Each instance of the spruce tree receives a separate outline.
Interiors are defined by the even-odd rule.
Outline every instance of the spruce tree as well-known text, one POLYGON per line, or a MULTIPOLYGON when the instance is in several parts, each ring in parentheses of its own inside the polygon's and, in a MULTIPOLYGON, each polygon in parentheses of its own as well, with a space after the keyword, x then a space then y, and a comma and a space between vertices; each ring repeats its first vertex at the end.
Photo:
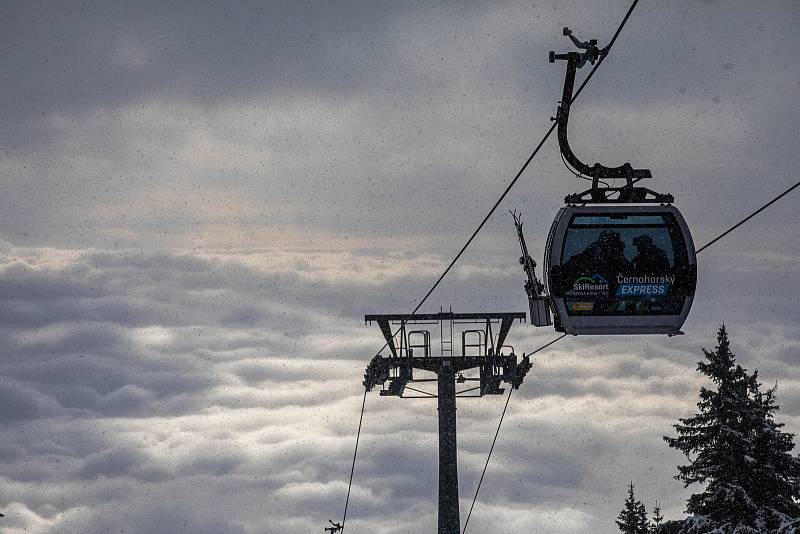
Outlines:
POLYGON ((775 402, 775 387, 762 394, 756 372, 751 374, 735 363, 725 327, 721 325, 717 338, 718 344, 714 352, 703 350, 707 361, 698 363, 698 370, 711 379, 716 389, 701 388, 697 414, 674 425, 679 437, 664 437, 668 444, 684 453, 690 464, 678 467, 679 473, 675 478, 684 482, 685 486, 697 483, 706 485, 704 490, 690 497, 685 510, 692 516, 686 520, 682 532, 693 533, 716 532, 742 534, 776 532, 781 525, 800 516, 800 508, 796 501, 800 494, 800 459, 790 454, 793 448, 793 435, 779 431, 783 425, 774 421, 773 414, 779 409, 775 402))
POLYGON ((635 499, 633 483, 631 481, 628 491, 628 498, 626 499, 624 508, 620 513, 616 522, 620 530, 624 534, 649 534, 650 527, 645 506, 639 501, 635 499))
MULTIPOLYGON (((760 506, 757 516, 757 527, 766 530, 777 530, 782 525, 800 520, 800 457, 790 454, 794 447, 794 435, 780 431, 784 424, 775 422, 772 414, 779 409, 775 397, 777 384, 764 393, 759 391, 759 384, 754 379, 755 387, 751 392, 757 403, 758 408, 755 412, 757 425, 753 427, 753 456, 749 462, 753 470, 752 479, 756 499, 760 506)), ((757 371, 753 376, 757 378, 757 371)))
POLYGON ((659 530, 664 518, 661 514, 661 509, 657 501, 656 502, 653 509, 653 514, 651 532, 655 534, 658 534, 659 530))

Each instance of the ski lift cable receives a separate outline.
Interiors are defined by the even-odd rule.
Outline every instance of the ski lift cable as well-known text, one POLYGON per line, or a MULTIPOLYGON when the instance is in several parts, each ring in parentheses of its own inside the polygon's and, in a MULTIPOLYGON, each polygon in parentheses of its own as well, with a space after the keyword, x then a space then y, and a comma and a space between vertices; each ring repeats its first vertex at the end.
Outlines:
MULTIPOLYGON (((467 241, 442 274, 413 310, 412 315, 416 313, 426 301, 459 259, 482 229, 513 187, 557 126, 555 121, 543 137, 529 157, 467 241)), ((603 50, 607 53, 600 57, 574 94, 572 102, 578 97, 601 64, 618 37, 637 4, 639 0, 634 0, 610 42, 603 50)), ((700 253, 724 237, 800 185, 799 181, 780 195, 699 249, 695 253, 700 253)), ((355 446, 353 466, 352 465, 345 509, 345 518, 346 515, 360 435, 361 423, 363 419, 365 401, 364 397, 360 416, 359 429, 355 446)), ((533 351, 534 353, 559 341, 566 336, 562 336, 533 351)), ((476 499, 480 486, 480 482, 475 495, 476 499)), ((378 354, 388 345, 385 344, 378 354)))
POLYGON ((367 388, 365 386, 360 415, 357 436, 349 480, 347 494, 340 531, 343 532, 346 523, 346 519, 352 483, 356 461, 358 447, 362 425, 367 392, 367 388))
MULTIPOLYGON (((512 180, 470 237, 442 274, 437 280, 415 308, 412 314, 416 313, 463 254, 505 198, 555 129, 558 123, 554 121, 539 143, 512 180)), ((597 61, 572 97, 571 103, 575 101, 603 62, 608 54, 636 6, 639 0, 634 0, 608 45, 603 50, 604 54, 597 61)))
POLYGON ((718 241, 730 233, 773 204, 785 196, 800 185, 800 180, 782 193, 758 209, 724 232, 696 251, 696 254, 698 254, 718 241))
MULTIPOLYGON (((743 225, 757 215, 781 199, 800 186, 800 180, 766 203, 701 247, 695 252, 698 254, 706 250, 743 225)), ((509 393, 493 440, 477 487, 467 517, 462 534, 466 534, 466 529, 473 510, 497 439, 511 396, 511 391, 509 393)), ((345 522, 355 465, 363 418, 367 390, 365 389, 361 410, 352 466, 351 470, 342 526, 345 522)), ((556 338, 532 351, 530 354, 534 354, 556 343, 566 337, 566 333, 556 338)), ((412 313, 416 313, 422 304, 432 292, 433 288, 420 303, 412 313)), ((437 285, 444 276, 444 275, 437 280, 437 285)), ((469 240, 467 244, 464 248, 469 245, 469 240)), ((470 239, 474 238, 474 234, 470 239)))
MULTIPOLYGON (((696 255, 710 247, 776 202, 800 186, 800 180, 780 194, 725 231, 698 249, 696 255)), ((466 529, 485 475, 496 441, 499 434, 511 395, 510 391, 501 415, 495 435, 493 440, 480 478, 462 532, 462 534, 466 534, 466 529)), ((564 338, 568 334, 564 334, 556 338, 534 350, 529 354, 534 354, 556 343, 564 338)))
MULTIPOLYGON (((558 123, 554 122, 544 135, 531 154, 469 238, 430 289, 419 302, 410 314, 416 314, 463 254, 488 221, 527 168, 531 162, 556 128, 558 123)), ((604 53, 594 65, 573 96, 571 102, 575 101, 606 57, 628 20, 639 0, 634 0, 608 45, 603 49, 604 53)), ((352 478, 360 434, 360 425, 355 446, 353 466, 349 483, 345 510, 346 514, 352 482, 352 478)), ((389 345, 386 342, 377 354, 389 345)), ((360 419, 363 419, 364 402, 362 408, 360 419)), ((548 343, 547 346, 553 343, 548 343)))
POLYGON ((489 461, 502 425, 503 420, 507 410, 514 388, 509 388, 509 390, 504 407, 502 411, 498 426, 491 444, 489 453, 479 480, 475 495, 464 523, 462 534, 465 534, 476 500, 478 491, 481 485, 487 470, 489 461))
MULTIPOLYGON (((477 498, 477 495, 487 470, 489 461, 502 425, 503 420, 507 410, 514 388, 510 388, 498 425, 497 429, 492 442, 488 456, 478 483, 477 489, 464 524, 463 532, 465 532, 477 498)), ((566 333, 542 346, 529 354, 532 355, 548 347, 565 337, 566 333)))

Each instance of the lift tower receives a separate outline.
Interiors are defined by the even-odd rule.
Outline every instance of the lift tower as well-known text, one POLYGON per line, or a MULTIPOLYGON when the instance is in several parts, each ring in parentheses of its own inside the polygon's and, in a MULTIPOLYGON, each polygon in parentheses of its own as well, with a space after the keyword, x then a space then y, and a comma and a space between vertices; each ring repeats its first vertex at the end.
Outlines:
POLYGON ((460 534, 456 428, 456 397, 476 398, 485 395, 500 395, 505 391, 499 385, 504 382, 517 389, 531 366, 528 355, 518 359, 512 347, 503 345, 514 320, 525 321, 525 312, 481 313, 455 313, 451 311, 429 314, 365 315, 366 323, 376 322, 384 335, 390 355, 377 354, 366 367, 363 384, 369 390, 381 384, 380 395, 407 398, 437 398, 439 425, 439 489, 438 534, 460 534), (431 349, 431 333, 426 325, 439 328, 439 351, 435 356, 431 349), (454 328, 462 328, 461 325, 472 325, 461 330, 461 351, 453 351, 454 328), (410 384, 437 382, 437 394, 410 386, 410 384), (415 377, 415 370, 434 373, 436 378, 415 377), (464 389, 456 390, 456 383, 468 385, 464 389), (465 377, 464 372, 473 376, 476 369, 478 376, 465 377), (393 333, 391 325, 400 326, 393 333), (493 334, 493 325, 497 330, 497 335, 493 334), (478 385, 469 387, 468 381, 478 385))

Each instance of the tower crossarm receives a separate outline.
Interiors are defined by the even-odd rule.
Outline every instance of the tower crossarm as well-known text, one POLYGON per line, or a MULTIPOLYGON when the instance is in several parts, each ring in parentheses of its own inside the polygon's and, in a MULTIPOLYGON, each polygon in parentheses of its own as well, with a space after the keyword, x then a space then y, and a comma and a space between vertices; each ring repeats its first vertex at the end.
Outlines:
POLYGON ((467 321, 469 320, 482 321, 489 319, 495 320, 510 319, 525 320, 526 316, 525 312, 491 312, 467 313, 440 312, 436 313, 398 314, 369 314, 365 315, 365 322, 369 323, 385 321, 396 322, 404 321, 410 323, 416 321, 437 321, 444 320, 467 321))

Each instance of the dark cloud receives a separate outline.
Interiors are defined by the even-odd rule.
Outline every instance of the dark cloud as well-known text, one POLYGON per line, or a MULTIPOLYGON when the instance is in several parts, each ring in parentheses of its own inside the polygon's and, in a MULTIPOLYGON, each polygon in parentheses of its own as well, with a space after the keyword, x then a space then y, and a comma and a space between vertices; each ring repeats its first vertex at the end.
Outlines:
POLYGON ((129 474, 131 470, 145 462, 148 457, 140 451, 133 449, 128 449, 120 448, 106 451, 89 456, 77 472, 76 476, 90 479, 102 476, 107 477, 112 477, 123 476, 129 474))
POLYGON ((4 49, 19 60, 9 64, 8 79, 17 82, 8 86, 17 105, 6 109, 6 113, 25 116, 64 110, 141 101, 152 95, 171 94, 205 103, 243 97, 256 92, 279 92, 307 86, 319 91, 345 90, 374 75, 365 66, 379 64, 386 54, 385 47, 375 47, 373 41, 385 33, 392 18, 390 3, 372 4, 353 9, 346 1, 299 5, 289 2, 243 5, 233 8, 210 3, 173 4, 167 8, 155 1, 142 4, 83 2, 66 6, 45 3, 7 4, 4 9, 4 49))
MULTIPOLYGON (((563 67, 546 64, 544 50, 566 46, 557 29, 569 21, 582 35, 609 36, 618 19, 616 10, 505 4, 503 8, 372 4, 353 9, 338 3, 225 7, 203 4, 188 7, 122 4, 67 6, 7 5, 7 50, 12 92, 10 118, 12 142, 6 168, 12 179, 4 183, 2 233, 19 243, 98 245, 212 241, 216 246, 245 238, 248 246, 268 246, 277 225, 291 229, 289 240, 326 229, 342 237, 415 239, 427 249, 452 248, 452 237, 468 234, 488 204, 519 167, 555 109, 563 67), (28 150, 22 143, 27 138, 48 144, 28 150), (34 120, 32 134, 18 131, 34 120)), ((797 9, 788 5, 757 13, 771 31, 755 33, 752 19, 715 4, 687 10, 641 9, 577 106, 571 135, 577 152, 607 162, 630 159, 652 167, 662 187, 677 195, 692 224, 704 227, 722 220, 725 210, 710 209, 702 199, 720 198, 718 205, 746 209, 733 203, 760 192, 752 174, 780 176, 791 172, 793 108, 783 97, 797 67, 776 51, 798 44, 786 23, 797 9), (740 31, 751 38, 735 52, 750 68, 727 70, 730 32, 740 31), (689 78, 703 90, 675 97, 689 78), (724 96, 725 109, 711 105, 712 95, 724 96), (759 162, 770 161, 768 173, 759 162)), ((557 204, 569 190, 554 144, 548 146, 509 198, 509 207, 531 206, 529 228, 547 228, 550 213, 539 206, 557 204)), ((485 234, 498 237, 507 233, 507 224, 489 224, 485 234)))
POLYGON ((219 532, 235 534, 244 534, 248 531, 237 523, 236 519, 223 516, 215 516, 207 512, 203 513, 186 505, 176 506, 170 503, 154 501, 127 503, 121 510, 119 506, 107 505, 91 513, 79 510, 69 513, 55 523, 49 531, 55 534, 75 532, 77 530, 91 534, 112 531, 128 533, 141 532, 165 532, 209 534, 219 532))
POLYGON ((33 419, 39 416, 39 409, 35 392, 14 381, 3 380, 0 384, 0 406, 2 406, 1 418, 6 421, 33 419))

